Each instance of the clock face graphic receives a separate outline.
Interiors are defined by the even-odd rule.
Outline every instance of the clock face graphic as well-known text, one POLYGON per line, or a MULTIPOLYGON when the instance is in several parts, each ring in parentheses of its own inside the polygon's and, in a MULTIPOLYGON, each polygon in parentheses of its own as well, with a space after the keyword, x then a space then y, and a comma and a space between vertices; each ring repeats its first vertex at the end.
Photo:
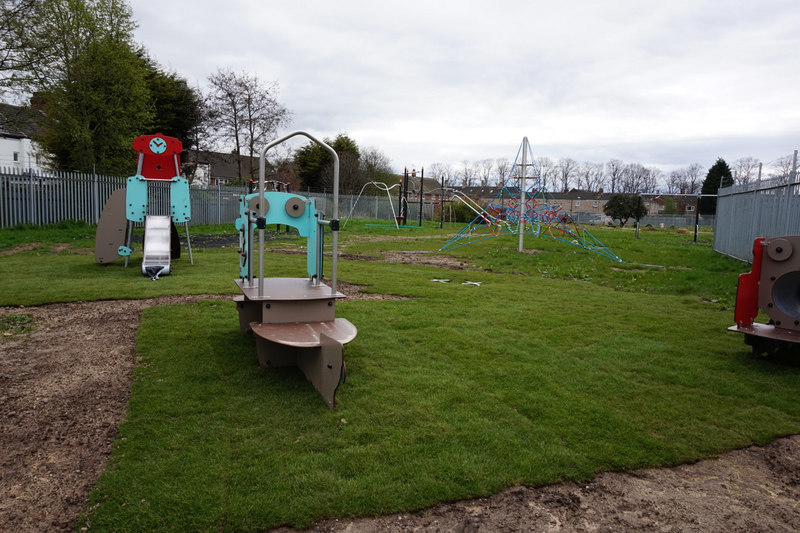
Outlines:
POLYGON ((154 138, 150 140, 149 145, 150 150, 155 154, 161 154, 165 152, 167 147, 166 141, 162 138, 158 137, 154 137, 154 138))

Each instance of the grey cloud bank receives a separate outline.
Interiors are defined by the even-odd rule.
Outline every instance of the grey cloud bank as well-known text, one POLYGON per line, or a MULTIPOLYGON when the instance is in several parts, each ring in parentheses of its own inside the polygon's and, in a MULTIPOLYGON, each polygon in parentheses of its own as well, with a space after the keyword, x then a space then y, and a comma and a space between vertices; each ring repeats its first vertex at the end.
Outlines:
POLYGON ((751 155, 767 163, 800 147, 800 111, 795 94, 800 81, 797 52, 800 47, 800 11, 793 2, 647 1, 611 1, 377 2, 355 1, 265 2, 256 0, 145 2, 130 2, 139 25, 136 35, 158 62, 199 85, 220 66, 280 82, 280 100, 295 114, 292 129, 304 129, 326 137, 345 131, 361 145, 379 147, 397 168, 503 157, 513 158, 523 135, 530 139, 535 155, 602 162, 615 158, 668 170, 698 162, 707 169, 719 156, 729 161, 751 155))

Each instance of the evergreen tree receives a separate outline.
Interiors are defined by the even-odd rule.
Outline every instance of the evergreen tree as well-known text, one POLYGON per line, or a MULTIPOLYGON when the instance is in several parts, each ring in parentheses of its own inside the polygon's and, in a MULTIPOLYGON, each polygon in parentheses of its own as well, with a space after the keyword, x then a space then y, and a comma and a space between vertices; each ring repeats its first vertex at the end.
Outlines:
MULTIPOLYGON (((723 187, 727 187, 734 184, 731 170, 726 162, 722 158, 718 158, 714 165, 710 168, 704 181, 701 188, 701 194, 706 195, 714 195, 718 194, 718 190, 723 187)), ((699 214, 705 214, 712 215, 716 213, 716 198, 708 196, 704 196, 700 198, 699 207, 699 214)))
POLYGON ((128 1, 120 0, 6 0, 0 6, 0 21, 5 25, 0 34, 0 48, 6 55, 0 66, 4 76, 0 83, 19 94, 32 93, 47 117, 36 139, 44 150, 53 154, 55 165, 60 169, 129 175, 135 168, 135 155, 131 148, 132 140, 137 136, 158 131, 179 138, 188 149, 199 121, 202 107, 200 97, 177 75, 165 72, 133 43, 134 22, 128 1))
POLYGON ((134 50, 133 41, 134 22, 129 4, 121 0, 39 0, 28 3, 21 0, 10 0, 2 5, 3 19, 8 24, 1 36, 12 60, 6 64, 8 75, 2 83, 20 93, 32 93, 41 104, 47 118, 37 140, 45 150, 54 154, 56 166, 61 169, 121 174, 131 174, 135 161, 131 146, 132 138, 147 132, 153 122, 154 108, 146 82, 147 70, 134 50), (4 16, 12 12, 17 13, 16 17, 4 16))
POLYGON ((179 139, 182 143, 185 150, 192 148, 196 142, 195 135, 196 129, 202 118, 202 99, 198 92, 189 86, 186 80, 173 73, 164 71, 158 64, 145 55, 143 51, 140 53, 146 72, 145 80, 153 108, 153 120, 147 133, 159 132, 179 139))
POLYGON ((614 219, 619 219, 621 228, 625 225, 630 218, 638 220, 647 215, 647 208, 641 196, 634 194, 613 194, 606 203, 603 209, 604 213, 614 219))
POLYGON ((146 72, 138 58, 125 43, 109 38, 89 44, 73 65, 74 81, 44 93, 46 121, 39 141, 44 149, 53 154, 60 169, 89 172, 94 171, 102 174, 129 175, 135 170, 135 158, 130 146, 134 138, 145 133, 153 118, 153 110, 145 80, 146 72))
MULTIPOLYGON (((295 151, 294 156, 294 164, 303 189, 309 189, 320 190, 324 188, 331 189, 333 175, 331 154, 315 142, 310 142, 295 151)), ((323 141, 333 148, 340 160, 340 181, 354 181, 349 179, 359 168, 360 152, 356 142, 342 132, 332 141, 327 138, 323 141)))

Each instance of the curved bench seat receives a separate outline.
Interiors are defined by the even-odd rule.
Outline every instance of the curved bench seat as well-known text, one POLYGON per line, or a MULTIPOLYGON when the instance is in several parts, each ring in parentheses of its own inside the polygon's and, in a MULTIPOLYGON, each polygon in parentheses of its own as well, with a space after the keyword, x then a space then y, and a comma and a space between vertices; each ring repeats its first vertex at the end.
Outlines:
POLYGON ((357 336, 357 328, 345 318, 335 318, 334 320, 318 322, 284 323, 267 323, 251 322, 250 327, 255 335, 269 341, 286 346, 298 348, 311 348, 321 346, 320 335, 321 333, 343 345, 349 343, 357 336))

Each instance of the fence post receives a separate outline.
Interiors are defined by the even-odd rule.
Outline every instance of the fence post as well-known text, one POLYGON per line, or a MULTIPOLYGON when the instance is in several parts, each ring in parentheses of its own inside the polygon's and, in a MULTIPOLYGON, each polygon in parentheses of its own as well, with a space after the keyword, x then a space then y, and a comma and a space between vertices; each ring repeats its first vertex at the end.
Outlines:
POLYGON ((93 174, 94 196, 94 209, 93 216, 94 218, 93 223, 98 223, 101 212, 102 207, 101 206, 99 186, 99 182, 95 166, 93 166, 93 174))
POLYGON ((33 176, 33 172, 29 172, 28 175, 29 178, 28 183, 28 194, 29 198, 28 205, 28 214, 26 222, 31 224, 35 224, 34 215, 34 211, 35 201, 34 197, 33 176))
POLYGON ((794 149, 793 158, 792 169, 790 172, 786 189, 786 214, 783 231, 784 236, 790 234, 791 211, 792 203, 793 187, 796 188, 795 182, 797 173, 797 161, 798 151, 794 149))

